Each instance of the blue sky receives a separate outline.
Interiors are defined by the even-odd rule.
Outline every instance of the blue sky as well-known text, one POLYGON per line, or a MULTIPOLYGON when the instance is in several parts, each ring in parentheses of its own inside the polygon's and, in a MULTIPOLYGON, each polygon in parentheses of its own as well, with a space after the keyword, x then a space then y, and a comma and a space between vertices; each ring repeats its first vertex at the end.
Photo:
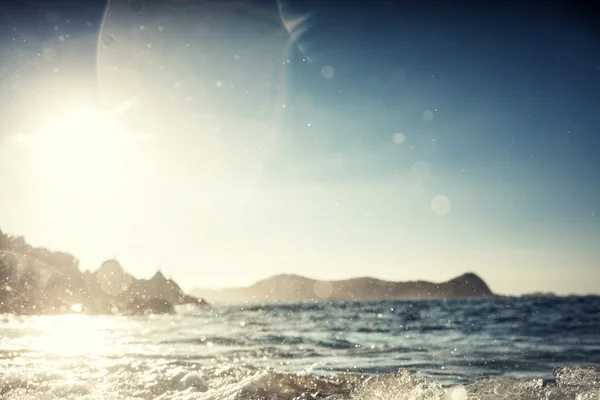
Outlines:
POLYGON ((141 12, 133 12, 128 1, 114 1, 102 20, 103 4, 30 4, 19 9, 4 7, 0 53, 2 60, 0 114, 0 192, 0 227, 5 231, 25 235, 33 244, 69 251, 79 257, 83 268, 96 268, 104 259, 115 256, 137 276, 150 276, 159 267, 188 288, 245 285, 275 273, 296 273, 326 279, 365 275, 397 280, 422 279, 441 281, 471 270, 481 275, 497 293, 542 290, 583 293, 598 292, 600 227, 600 164, 595 153, 599 147, 600 63, 598 40, 584 14, 559 3, 541 10, 511 2, 485 7, 472 2, 348 3, 345 7, 306 2, 273 3, 145 2, 141 12))

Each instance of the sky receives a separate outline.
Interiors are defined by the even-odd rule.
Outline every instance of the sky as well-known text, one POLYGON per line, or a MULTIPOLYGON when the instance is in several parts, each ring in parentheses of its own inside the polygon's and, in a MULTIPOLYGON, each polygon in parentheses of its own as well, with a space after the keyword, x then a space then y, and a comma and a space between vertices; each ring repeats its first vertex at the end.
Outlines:
POLYGON ((77 2, 34 0, 1 4, 0 25, 0 230, 25 237, 32 244, 74 254, 84 269, 96 269, 104 260, 115 257, 134 276, 150 277, 159 269, 186 289, 244 286, 277 273, 295 273, 323 280, 367 276, 393 280, 423 279, 441 282, 466 272, 477 272, 497 294, 516 294, 525 292, 600 293, 600 163, 596 154, 600 146, 600 41, 589 12, 579 3, 553 2, 542 7, 528 2, 448 2, 432 1, 382 2, 252 1, 126 0, 77 2))

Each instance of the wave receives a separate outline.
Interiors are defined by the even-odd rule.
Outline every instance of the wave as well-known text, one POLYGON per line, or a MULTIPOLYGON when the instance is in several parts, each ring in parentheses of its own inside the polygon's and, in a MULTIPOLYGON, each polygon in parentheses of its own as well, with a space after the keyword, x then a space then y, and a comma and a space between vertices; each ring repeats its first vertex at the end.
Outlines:
POLYGON ((73 378, 73 372, 53 373, 40 369, 35 375, 5 370, 0 373, 0 398, 19 400, 45 398, 78 398, 82 399, 117 398, 192 400, 265 400, 269 399, 287 400, 318 399, 327 400, 462 400, 472 399, 485 400, 567 400, 598 399, 600 395, 600 370, 596 367, 569 367, 555 368, 553 380, 521 380, 514 378, 483 378, 472 383, 463 385, 445 386, 438 382, 401 370, 395 373, 378 375, 339 374, 325 377, 311 375, 309 371, 300 374, 267 370, 243 369, 224 366, 217 366, 195 370, 186 370, 181 366, 163 365, 148 369, 127 370, 117 367, 108 375, 73 378))
POLYGON ((165 345, 195 344, 204 345, 234 346, 244 346, 248 343, 242 341, 230 338, 218 336, 199 336, 201 337, 186 338, 162 341, 158 344, 165 345))

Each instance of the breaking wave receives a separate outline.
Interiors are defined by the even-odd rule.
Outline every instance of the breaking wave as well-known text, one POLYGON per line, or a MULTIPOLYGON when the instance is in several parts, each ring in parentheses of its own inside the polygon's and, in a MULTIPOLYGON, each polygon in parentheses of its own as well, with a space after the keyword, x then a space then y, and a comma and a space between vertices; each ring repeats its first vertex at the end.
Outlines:
POLYGON ((0 381, 0 398, 5 399, 47 399, 66 398, 89 399, 112 398, 128 399, 233 400, 298 400, 305 399, 354 400, 464 400, 468 399, 491 400, 507 399, 538 400, 579 400, 600 398, 600 372, 595 367, 576 367, 554 368, 554 380, 503 378, 482 378, 471 384, 445 386, 433 380, 421 377, 404 370, 391 374, 373 375, 341 374, 324 377, 314 376, 309 373, 290 373, 267 370, 260 371, 249 368, 234 369, 217 366, 195 368, 190 365, 171 363, 152 365, 142 362, 130 364, 123 360, 102 370, 90 371, 76 379, 73 372, 55 372, 41 368, 33 374, 24 374, 17 371, 2 371, 0 381))

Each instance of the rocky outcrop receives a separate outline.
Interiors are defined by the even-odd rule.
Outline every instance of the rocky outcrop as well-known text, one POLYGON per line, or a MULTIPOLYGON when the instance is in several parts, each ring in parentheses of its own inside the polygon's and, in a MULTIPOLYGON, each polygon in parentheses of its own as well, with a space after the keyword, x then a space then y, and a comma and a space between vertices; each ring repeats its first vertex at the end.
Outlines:
POLYGON ((204 300, 185 294, 173 280, 165 278, 161 272, 157 272, 151 279, 137 279, 126 272, 116 260, 109 260, 103 263, 98 270, 81 272, 77 259, 68 254, 28 246, 23 238, 6 235, 0 231, 0 313, 31 314, 51 314, 73 312, 81 312, 93 314, 126 314, 173 313, 175 305, 192 304, 200 306, 208 305, 204 300))
POLYGON ((158 298, 153 298, 148 301, 135 306, 135 314, 141 314, 145 315, 156 314, 171 314, 175 313, 175 309, 172 303, 168 301, 158 298))
POLYGON ((147 280, 142 279, 134 281, 128 288, 124 294, 124 295, 128 300, 139 297, 145 298, 155 298, 164 300, 174 304, 189 304, 202 303, 202 301, 195 297, 186 295, 173 280, 165 278, 159 270, 151 279, 147 280))
POLYGON ((192 293, 216 302, 278 301, 304 301, 328 299, 333 300, 374 300, 419 299, 464 298, 494 296, 484 280, 472 273, 467 273, 449 281, 441 283, 434 283, 425 281, 395 282, 366 277, 334 281, 320 281, 297 275, 278 275, 258 282, 249 287, 214 290, 195 289, 192 293))

